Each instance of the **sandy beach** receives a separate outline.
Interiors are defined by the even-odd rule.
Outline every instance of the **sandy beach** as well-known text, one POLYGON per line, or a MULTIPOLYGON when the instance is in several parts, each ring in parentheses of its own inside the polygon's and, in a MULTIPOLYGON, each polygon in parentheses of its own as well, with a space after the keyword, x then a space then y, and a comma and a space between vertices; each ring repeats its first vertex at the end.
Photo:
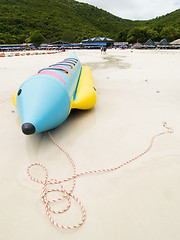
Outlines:
MULTIPOLYGON (((0 67, 1 85, 0 94, 1 128, 0 151, 1 155, 0 166, 0 239, 5 240, 59 239, 68 240, 158 240, 179 240, 180 232, 179 224, 180 220, 180 195, 179 191, 180 185, 180 82, 180 50, 130 50, 108 49, 106 54, 101 54, 100 50, 75 50, 82 64, 90 66, 97 92, 97 102, 94 109, 87 111, 72 111, 67 120, 59 127, 51 132, 56 141, 69 153, 76 165, 77 173, 97 169, 103 169, 115 167, 135 157, 146 150, 153 136, 166 130, 162 127, 164 122, 174 129, 174 133, 160 136, 156 139, 150 151, 145 155, 131 163, 113 172, 87 175, 77 178, 73 194, 79 198, 86 210, 86 219, 83 225, 77 229, 71 230, 65 230, 57 228, 49 221, 41 197, 42 185, 31 181, 26 174, 26 169, 31 163, 38 162, 44 164, 48 170, 49 178, 63 179, 72 175, 72 168, 65 154, 58 149, 50 139, 47 133, 25 136, 21 131, 20 122, 16 108, 12 105, 12 95, 26 79, 35 74, 41 69, 62 60, 71 54, 71 50, 56 54, 9 57, 0 58, 0 67)), ((59 224, 70 225, 76 224, 81 219, 81 212, 73 200, 71 208, 63 215, 53 217, 59 224)), ((33 171, 34 175, 42 179, 43 172, 38 168, 33 171)), ((67 187, 73 183, 67 183, 67 187)))

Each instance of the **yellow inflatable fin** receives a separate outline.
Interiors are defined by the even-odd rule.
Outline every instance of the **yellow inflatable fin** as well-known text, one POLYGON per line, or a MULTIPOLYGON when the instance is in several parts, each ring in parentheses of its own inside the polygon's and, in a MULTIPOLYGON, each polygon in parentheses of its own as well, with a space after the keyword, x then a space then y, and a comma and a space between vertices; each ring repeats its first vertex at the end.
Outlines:
POLYGON ((17 92, 19 91, 16 91, 13 96, 12 99, 12 101, 15 107, 16 107, 16 100, 17 92))
POLYGON ((96 92, 90 68, 86 66, 83 66, 79 82, 75 99, 72 98, 71 103, 70 110, 74 108, 78 109, 87 110, 93 108, 96 103, 97 98, 96 96, 96 92))

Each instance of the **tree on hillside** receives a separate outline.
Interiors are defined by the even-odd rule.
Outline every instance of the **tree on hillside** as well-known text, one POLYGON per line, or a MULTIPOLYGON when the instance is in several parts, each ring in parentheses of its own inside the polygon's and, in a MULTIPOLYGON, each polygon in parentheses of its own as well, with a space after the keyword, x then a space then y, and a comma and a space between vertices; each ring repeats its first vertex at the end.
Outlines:
POLYGON ((6 32, 4 35, 5 44, 6 43, 11 44, 16 43, 16 39, 17 40, 15 35, 9 34, 11 33, 6 32))
POLYGON ((63 41, 71 43, 75 41, 76 37, 76 35, 73 31, 66 29, 68 30, 65 30, 61 38, 63 41))
POLYGON ((25 43, 25 41, 27 37, 27 35, 23 34, 21 34, 17 36, 17 43, 22 43, 20 44, 25 43))
POLYGON ((144 43, 150 38, 154 40, 157 40, 159 36, 158 32, 154 30, 149 28, 150 27, 144 26, 146 27, 136 27, 130 30, 127 35, 127 41, 131 43, 135 43, 137 42, 144 43))
POLYGON ((180 38, 180 30, 171 26, 166 26, 168 27, 164 27, 160 33, 161 38, 166 38, 168 42, 175 40, 179 38, 180 38))
POLYGON ((0 44, 4 44, 5 42, 5 37, 3 33, 0 33, 0 44))
POLYGON ((41 34, 39 30, 37 30, 32 33, 31 34, 29 38, 25 40, 27 41, 25 42, 30 42, 34 44, 35 47, 39 47, 40 45, 46 41, 45 37, 41 34))
POLYGON ((147 31, 147 40, 151 38, 152 39, 154 40, 152 41, 158 41, 159 39, 159 34, 156 30, 150 29, 148 30, 147 31))
POLYGON ((117 41, 123 42, 127 41, 127 35, 129 30, 128 29, 124 29, 120 31, 118 36, 117 37, 117 41))

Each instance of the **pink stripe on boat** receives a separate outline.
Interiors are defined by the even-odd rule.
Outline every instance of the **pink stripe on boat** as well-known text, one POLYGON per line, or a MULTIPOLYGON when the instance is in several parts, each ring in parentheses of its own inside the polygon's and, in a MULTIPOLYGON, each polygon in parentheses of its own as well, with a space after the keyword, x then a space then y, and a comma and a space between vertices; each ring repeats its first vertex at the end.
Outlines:
POLYGON ((57 78, 61 81, 66 85, 66 83, 62 77, 60 75, 53 71, 49 70, 43 70, 45 71, 41 71, 41 72, 37 74, 46 74, 57 78))
POLYGON ((61 65, 56 65, 54 66, 50 66, 52 67, 56 67, 61 68, 65 70, 71 75, 72 75, 70 71, 68 71, 70 70, 65 67, 61 65))

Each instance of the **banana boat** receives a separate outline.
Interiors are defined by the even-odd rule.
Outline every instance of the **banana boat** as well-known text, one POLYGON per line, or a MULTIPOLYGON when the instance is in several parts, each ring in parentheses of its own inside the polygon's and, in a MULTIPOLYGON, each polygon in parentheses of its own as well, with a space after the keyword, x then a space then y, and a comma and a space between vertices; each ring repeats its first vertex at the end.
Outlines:
POLYGON ((49 66, 49 67, 42 69, 35 75, 26 80, 20 87, 13 96, 13 103, 17 108, 21 122, 22 132, 27 135, 34 134, 50 130, 55 128, 62 124, 66 120, 72 109, 76 108, 77 109, 87 110, 92 108, 95 106, 97 97, 90 68, 86 66, 82 66, 79 59, 75 53, 72 53, 69 58, 67 58, 63 61, 49 66))

